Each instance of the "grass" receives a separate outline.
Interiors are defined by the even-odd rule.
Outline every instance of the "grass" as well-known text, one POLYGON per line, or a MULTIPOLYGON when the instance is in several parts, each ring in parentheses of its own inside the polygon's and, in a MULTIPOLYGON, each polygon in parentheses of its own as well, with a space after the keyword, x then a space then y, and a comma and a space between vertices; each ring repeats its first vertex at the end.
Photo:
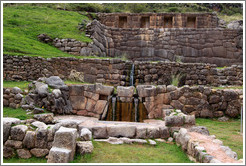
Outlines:
POLYGON ((178 147, 174 144, 161 143, 157 142, 157 146, 147 145, 132 144, 132 145, 127 144, 119 145, 113 145, 108 143, 100 142, 93 142, 94 148, 94 149, 92 154, 83 155, 85 156, 76 155, 74 160, 73 163, 191 163, 191 162, 183 151, 178 147))
POLYGON ((32 157, 28 159, 24 159, 18 158, 16 155, 15 157, 8 159, 3 158, 3 163, 47 163, 47 160, 44 158, 42 158, 32 157))
POLYGON ((28 114, 30 115, 25 114, 28 113, 24 110, 20 108, 15 109, 8 107, 3 107, 3 117, 10 117, 17 118, 23 120, 24 120, 28 119, 33 118, 33 114, 28 114))
POLYGON ((227 24, 232 21, 237 20, 243 20, 243 15, 238 13, 233 15, 228 16, 230 15, 226 15, 219 13, 218 12, 218 16, 219 18, 224 20, 227 24))
POLYGON ((210 133, 210 135, 215 135, 218 139, 222 140, 224 145, 229 147, 238 154, 238 159, 244 158, 243 157, 243 137, 240 133, 240 119, 230 119, 230 121, 226 122, 221 122, 217 120, 207 119, 200 118, 196 118, 196 125, 206 126, 208 129, 210 133))
POLYGON ((91 42, 91 39, 85 36, 84 32, 79 31, 77 28, 78 24, 84 19, 89 19, 85 16, 81 15, 77 12, 69 11, 57 10, 41 6, 33 6, 26 4, 28 5, 18 6, 4 7, 3 10, 3 33, 3 50, 4 54, 15 55, 24 55, 33 56, 48 57, 52 57, 73 56, 66 53, 64 53, 58 49, 50 45, 38 41, 37 36, 42 33, 46 33, 53 38, 73 38, 80 41, 85 42, 91 42))
POLYGON ((23 90, 28 88, 28 84, 32 82, 26 81, 18 81, 20 82, 16 81, 3 81, 3 87, 5 88, 9 88, 18 87, 23 90))
POLYGON ((64 83, 68 85, 79 84, 93 84, 91 83, 85 82, 75 81, 69 80, 65 80, 64 83))

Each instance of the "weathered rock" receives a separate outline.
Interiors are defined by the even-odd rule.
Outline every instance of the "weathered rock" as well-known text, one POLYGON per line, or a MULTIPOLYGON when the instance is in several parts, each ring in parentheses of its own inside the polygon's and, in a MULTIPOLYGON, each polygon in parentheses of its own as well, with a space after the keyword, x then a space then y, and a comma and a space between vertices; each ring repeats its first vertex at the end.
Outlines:
POLYGON ((22 141, 24 138, 26 132, 28 128, 27 126, 23 125, 18 125, 13 127, 12 126, 10 133, 11 139, 16 140, 22 141))
POLYGON ((141 97, 145 97, 156 96, 157 92, 156 94, 156 87, 151 85, 138 85, 137 88, 137 92, 140 98, 141 97))
POLYGON ((49 152, 49 150, 47 149, 43 149, 35 148, 30 150, 31 154, 35 156, 36 157, 42 157, 46 156, 49 152))
POLYGON ((90 141, 92 138, 92 133, 89 129, 85 128, 84 127, 81 131, 80 136, 81 140, 84 141, 90 141))
POLYGON ((195 127, 191 127, 189 130, 189 132, 195 132, 205 135, 209 135, 209 132, 207 128, 203 126, 193 126, 195 127))
POLYGON ((72 151, 68 149, 54 147, 53 146, 50 150, 48 157, 47 163, 69 163, 67 162, 71 161, 71 157, 72 151))
POLYGON ((193 115, 186 115, 188 116, 184 116, 184 124, 195 125, 195 116, 193 115))
POLYGON ((20 149, 24 146, 22 146, 22 141, 11 140, 7 140, 4 145, 7 147, 10 147, 16 149, 20 149))
POLYGON ((33 114, 37 114, 44 113, 44 109, 35 107, 33 111, 33 114))
POLYGON ((14 100, 22 100, 23 96, 23 95, 19 93, 17 94, 16 94, 14 98, 16 99, 14 100))
POLYGON ((144 138, 142 139, 147 138, 147 128, 143 126, 136 126, 136 138, 144 138))
POLYGON ((108 138, 107 130, 106 126, 96 126, 92 128, 93 137, 94 139, 103 138, 108 138))
POLYGON ((29 150, 25 149, 18 149, 17 152, 19 158, 27 159, 32 157, 31 152, 30 154, 29 150))
POLYGON ((8 121, 4 120, 3 121, 3 143, 4 143, 8 140, 10 132, 11 126, 12 123, 8 121))
POLYGON ((45 114, 36 114, 34 115, 34 119, 38 119, 37 120, 45 123, 47 124, 50 124, 54 122, 54 117, 53 119, 54 115, 53 113, 47 113, 45 114))
POLYGON ((76 141, 76 146, 77 152, 78 152, 82 155, 90 153, 92 153, 93 149, 93 145, 91 141, 78 141, 77 143, 76 141))
POLYGON ((225 116, 218 118, 218 121, 220 121, 224 122, 229 120, 229 118, 225 116))
POLYGON ((23 140, 23 146, 29 149, 36 147, 35 146, 35 133, 36 135, 35 131, 27 131, 25 136, 23 140))
POLYGON ((105 100, 98 100, 95 106, 94 111, 94 112, 98 114, 102 114, 107 103, 107 101, 105 100))
POLYGON ((15 86, 12 90, 12 93, 16 94, 20 93, 21 95, 23 92, 20 88, 16 87, 15 86))
POLYGON ((35 85, 36 89, 35 87, 35 91, 41 96, 39 97, 46 97, 47 96, 49 92, 48 91, 48 85, 44 83, 40 82, 36 82, 35 85))
POLYGON ((158 127, 151 126, 147 127, 147 138, 159 138, 160 136, 159 127, 158 127))
POLYGON ((45 149, 47 146, 47 129, 45 128, 39 128, 36 130, 35 141, 35 147, 38 148, 45 149))
POLYGON ((132 97, 134 93, 135 88, 133 87, 135 86, 125 87, 121 86, 117 86, 117 93, 119 97, 132 97))
POLYGON ((105 86, 99 83, 96 83, 96 93, 103 95, 104 95, 108 96, 112 94, 114 90, 114 87, 110 86, 105 86))
MULTIPOLYGON (((67 150, 66 151, 65 155, 69 154, 69 161, 72 161, 74 157, 76 146, 77 133, 77 129, 70 128, 60 127, 58 131, 55 134, 54 143, 53 141, 53 146, 51 150, 56 151, 53 148, 56 147, 56 148, 60 148, 64 149, 63 151, 67 150)), ((56 161, 56 156, 52 156, 56 154, 54 153, 50 153, 49 155, 49 159, 52 158, 54 159, 52 160, 49 161, 52 162, 56 161)))
POLYGON ((10 123, 15 125, 20 124, 21 120, 20 122, 20 119, 14 118, 3 118, 3 121, 6 123, 10 123))
POLYGON ((156 145, 156 142, 153 140, 149 140, 151 139, 148 140, 150 145, 156 145))
POLYGON ((34 121, 36 122, 32 122, 31 125, 33 125, 33 126, 38 128, 42 128, 46 129, 47 127, 48 126, 44 123, 39 121, 34 121))
POLYGON ((182 126, 184 123, 184 118, 180 116, 169 116, 165 117, 165 122, 166 126, 182 126))
POLYGON ((177 87, 172 85, 168 85, 166 89, 168 91, 166 92, 170 92, 173 91, 177 89, 177 87))
POLYGON ((57 100, 60 96, 61 97, 62 94, 60 89, 54 89, 52 92, 52 93, 57 100))
POLYGON ((166 138, 170 137, 170 135, 168 127, 162 126, 163 127, 159 127, 160 134, 160 138, 166 138))
POLYGON ((108 136, 113 137, 126 137, 131 138, 135 136, 136 127, 134 126, 126 126, 120 125, 117 125, 113 126, 107 126, 107 130, 108 136))
POLYGON ((3 157, 6 158, 11 158, 16 155, 15 154, 15 153, 13 148, 5 146, 3 146, 3 157))
POLYGON ((236 21, 231 21, 227 26, 228 29, 243 29, 243 20, 234 20, 236 21))
POLYGON ((56 89, 60 89, 61 87, 65 85, 63 81, 61 80, 59 76, 52 76, 50 77, 45 79, 45 82, 51 87, 56 89))

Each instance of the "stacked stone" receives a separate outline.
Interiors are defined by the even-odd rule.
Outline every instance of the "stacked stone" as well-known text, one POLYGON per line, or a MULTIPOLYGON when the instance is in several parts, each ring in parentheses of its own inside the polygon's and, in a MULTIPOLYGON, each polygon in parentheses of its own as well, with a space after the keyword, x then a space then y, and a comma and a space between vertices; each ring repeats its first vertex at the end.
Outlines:
POLYGON ((4 139, 3 156, 6 158, 10 158, 16 155, 16 151, 19 158, 25 158, 25 159, 33 157, 31 156, 40 157, 44 157, 49 153, 49 149, 51 148, 54 136, 54 132, 53 127, 52 125, 47 125, 39 121, 33 122, 35 120, 30 120, 22 121, 18 119, 14 118, 3 118, 3 129, 4 127, 3 133, 4 139))
POLYGON ((7 88, 3 88, 3 106, 8 107, 15 108, 15 109, 20 107, 21 105, 21 103, 23 96, 24 93, 23 92, 20 88, 16 87, 15 87, 11 89, 7 88))
POLYGON ((81 50, 83 47, 87 47, 88 45, 89 44, 79 41, 78 41, 75 39, 59 39, 57 38, 53 40, 53 44, 54 46, 62 51, 66 52, 70 54, 76 55, 80 55, 81 50))
POLYGON ((187 28, 170 28, 160 29, 142 28, 138 29, 132 28, 113 28, 103 25, 98 21, 94 20, 88 29, 88 32, 95 41, 93 45, 97 47, 102 46, 107 50, 101 49, 101 51, 106 53, 106 55, 111 57, 127 55, 129 59, 138 60, 167 60, 173 61, 179 59, 184 62, 197 63, 199 62, 216 64, 219 66, 228 66, 234 64, 242 64, 243 60, 242 43, 242 34, 240 29, 202 28, 195 29, 187 28))
POLYGON ((129 76, 131 66, 131 62, 119 60, 120 59, 87 59, 65 58, 56 58, 46 59, 38 57, 18 56, 12 56, 4 55, 3 64, 4 71, 3 78, 6 80, 18 81, 19 80, 32 81, 36 80, 41 77, 49 77, 54 75, 58 76, 62 79, 68 79, 72 71, 80 72, 84 74, 84 81, 86 82, 93 83, 97 82, 99 83, 103 83, 111 85, 127 85, 129 80, 128 74, 129 76))
MULTIPOLYGON (((21 104, 22 104, 22 108, 26 108, 30 109, 35 107, 35 105, 44 108, 57 114, 70 114, 72 111, 71 103, 69 99, 69 91, 68 86, 66 86, 62 80, 57 76, 52 76, 48 78, 43 77, 38 79, 37 81, 33 81, 33 82, 29 84, 29 92, 26 96, 22 101, 21 104)), ((42 109, 39 111, 43 111, 42 109)))
POLYGON ((180 86, 185 85, 210 85, 214 86, 227 85, 243 85, 243 65, 235 65, 221 69, 216 69, 216 65, 199 63, 186 63, 164 62, 158 62, 154 63, 134 61, 135 67, 135 73, 136 83, 145 84, 151 84, 160 85, 164 84, 169 85, 173 79, 177 78, 180 86))
POLYGON ((162 114, 162 109, 179 109, 183 112, 187 114, 194 115, 197 117, 210 117, 208 118, 217 117, 221 117, 225 115, 232 117, 236 117, 240 115, 242 99, 240 96, 242 95, 242 90, 234 90, 226 89, 222 90, 218 89, 217 90, 202 86, 197 86, 193 87, 185 86, 180 88, 170 85, 167 86, 163 85, 158 85, 157 87, 148 85, 138 85, 137 88, 137 92, 141 102, 142 100, 148 112, 148 118, 160 118, 164 117, 163 112, 162 114))
POLYGON ((73 85, 69 86, 69 91, 70 99, 74 115, 75 114, 85 116, 91 116, 100 119, 103 113, 107 111, 108 101, 114 90, 114 88, 109 86, 105 86, 101 84, 97 84, 93 85, 83 84, 85 85, 73 85))

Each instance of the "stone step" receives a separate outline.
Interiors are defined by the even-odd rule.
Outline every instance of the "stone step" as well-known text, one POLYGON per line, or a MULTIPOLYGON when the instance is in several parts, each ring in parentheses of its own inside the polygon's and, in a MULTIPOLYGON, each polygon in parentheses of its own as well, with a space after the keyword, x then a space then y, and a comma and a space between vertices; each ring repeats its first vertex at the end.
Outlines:
POLYGON ((47 163, 68 163, 70 161, 70 157, 72 153, 72 150, 67 149, 63 148, 52 147, 49 153, 49 154, 48 158, 47 163))

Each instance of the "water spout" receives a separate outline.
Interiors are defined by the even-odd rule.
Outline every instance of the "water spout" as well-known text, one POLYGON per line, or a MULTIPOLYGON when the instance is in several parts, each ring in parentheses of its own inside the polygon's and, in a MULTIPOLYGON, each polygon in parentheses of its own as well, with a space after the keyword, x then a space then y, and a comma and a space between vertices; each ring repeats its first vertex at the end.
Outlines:
POLYGON ((133 62, 130 74, 130 86, 134 86, 134 67, 135 69, 134 64, 133 62))
POLYGON ((116 105, 116 97, 112 97, 112 115, 113 113, 112 117, 113 116, 112 120, 115 121, 116 114, 115 110, 116 111, 115 109, 116 105))
POLYGON ((139 102, 138 98, 134 98, 135 114, 135 122, 139 121, 138 120, 138 102, 139 102))

